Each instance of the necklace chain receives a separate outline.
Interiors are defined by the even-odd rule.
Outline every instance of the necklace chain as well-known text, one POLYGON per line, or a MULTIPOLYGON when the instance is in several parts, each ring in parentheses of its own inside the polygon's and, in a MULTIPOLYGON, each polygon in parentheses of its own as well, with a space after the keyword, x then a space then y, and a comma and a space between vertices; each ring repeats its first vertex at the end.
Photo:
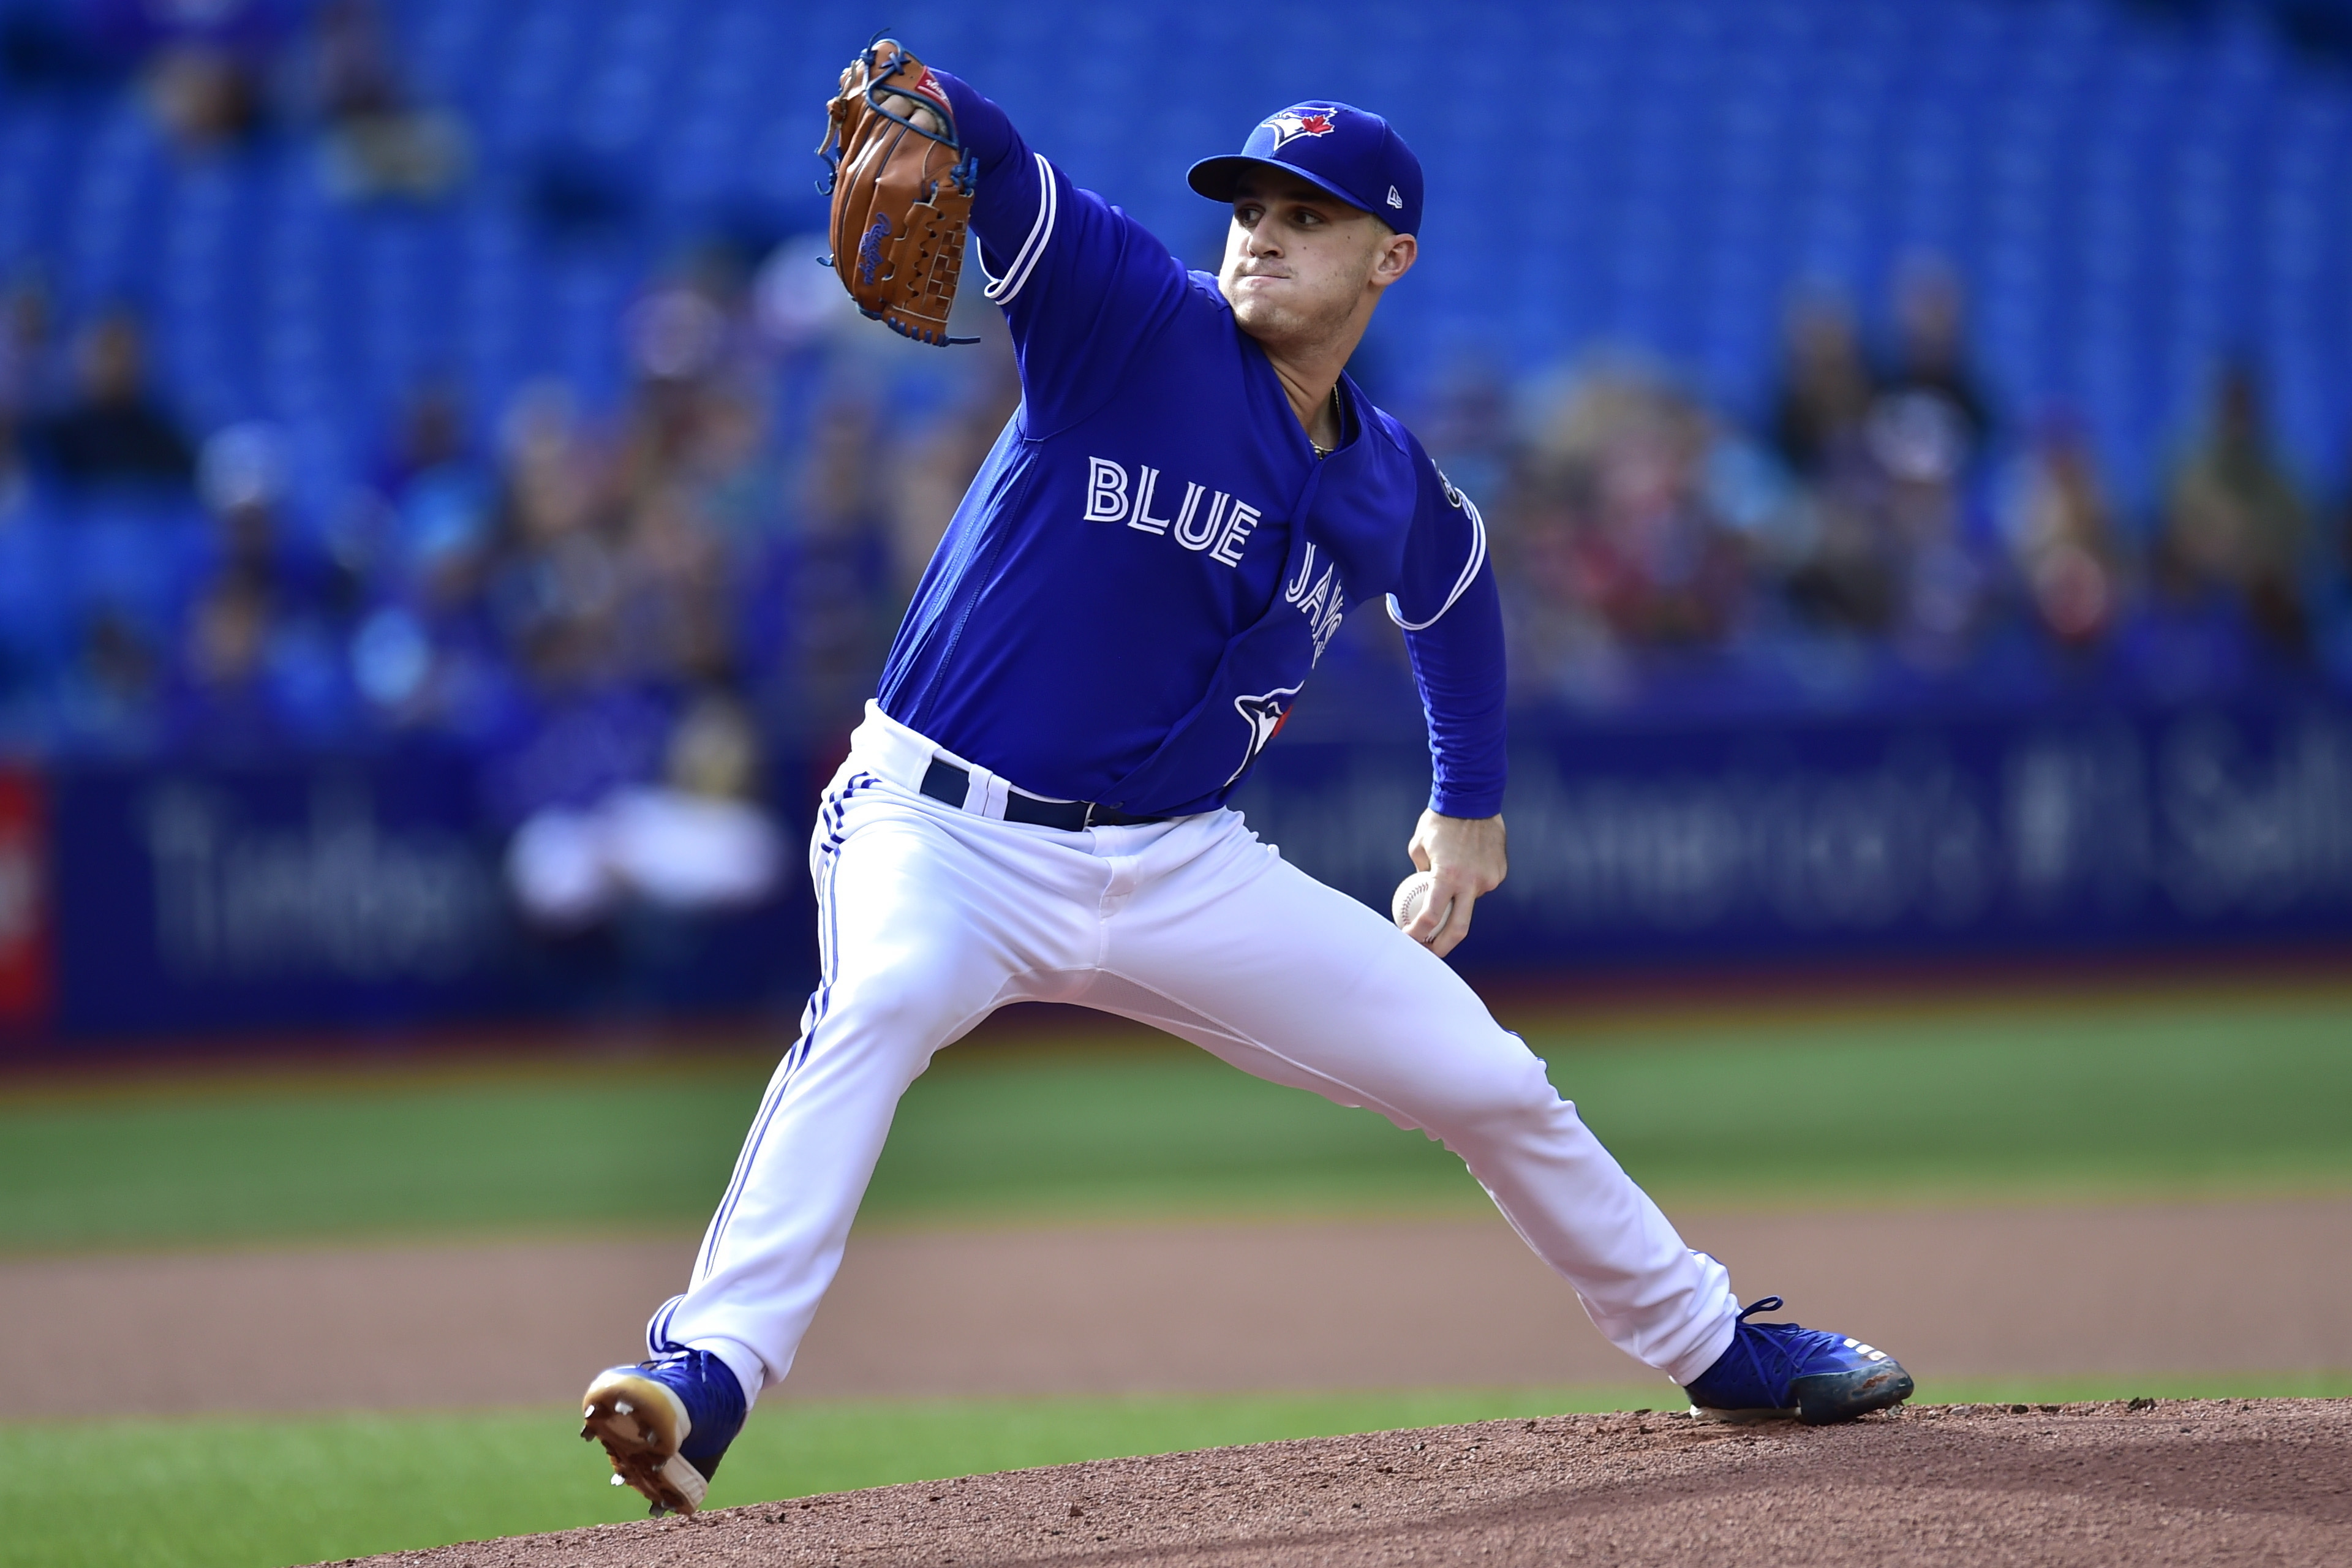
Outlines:
MULTIPOLYGON (((1341 437, 1344 437, 1344 411, 1338 384, 1335 381, 1329 395, 1329 404, 1341 437)), ((1329 456, 1334 447, 1328 447, 1315 441, 1310 435, 1309 442, 1316 458, 1319 460, 1329 456)))

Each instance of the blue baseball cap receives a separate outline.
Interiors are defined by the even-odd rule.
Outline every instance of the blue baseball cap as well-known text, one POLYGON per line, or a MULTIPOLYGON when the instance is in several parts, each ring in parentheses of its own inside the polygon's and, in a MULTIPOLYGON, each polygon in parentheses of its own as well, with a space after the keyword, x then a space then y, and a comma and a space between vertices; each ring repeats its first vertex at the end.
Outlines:
POLYGON ((1399 234, 1416 234, 1423 210, 1423 184, 1422 163, 1382 117, 1341 102, 1313 101, 1292 105, 1262 121, 1251 132, 1240 153, 1204 159, 1191 166, 1187 182, 1199 195, 1223 203, 1234 199, 1240 173, 1252 165, 1269 166, 1301 177, 1351 205, 1380 217, 1399 234))

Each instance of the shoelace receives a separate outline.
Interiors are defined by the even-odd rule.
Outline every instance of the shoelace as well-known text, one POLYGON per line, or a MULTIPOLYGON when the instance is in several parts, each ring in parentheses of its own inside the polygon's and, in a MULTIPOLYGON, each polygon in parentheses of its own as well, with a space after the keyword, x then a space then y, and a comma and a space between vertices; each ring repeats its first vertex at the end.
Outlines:
MULTIPOLYGON (((739 1388, 730 1399, 727 1393, 735 1386, 731 1376, 722 1381, 709 1377, 707 1370, 695 1364, 696 1356, 705 1353, 681 1346, 639 1364, 651 1369, 680 1364, 688 1368, 699 1394, 712 1401, 702 1412, 707 1418, 715 1416, 721 1426, 709 1431, 699 1428, 689 1436, 681 1450, 698 1463, 707 1458, 715 1465, 716 1457, 709 1446, 716 1439, 719 1454, 731 1439, 746 1411, 739 1388)), ((709 1465, 705 1465, 705 1475, 709 1473, 709 1465)))
MULTIPOLYGON (((1776 1405, 1786 1405, 1790 1383, 1798 1375, 1800 1362, 1792 1351, 1794 1344, 1810 1332, 1794 1324, 1755 1324, 1758 1333, 1735 1335, 1734 1344, 1745 1350, 1753 1371, 1776 1405), (1771 1361, 1764 1359, 1768 1351, 1771 1361)), ((1782 1310, 1784 1300, 1777 1295, 1759 1299, 1738 1313, 1737 1323, 1746 1325, 1748 1319, 1759 1313, 1782 1310)))

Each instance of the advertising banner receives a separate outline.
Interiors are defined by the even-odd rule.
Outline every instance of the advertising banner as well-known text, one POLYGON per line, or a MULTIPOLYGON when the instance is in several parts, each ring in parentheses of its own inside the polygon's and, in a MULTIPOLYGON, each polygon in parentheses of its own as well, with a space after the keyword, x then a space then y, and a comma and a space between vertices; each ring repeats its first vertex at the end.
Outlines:
MULTIPOLYGON (((2104 712, 1914 723, 1877 721, 1738 731, 1564 731, 1517 739, 1506 805, 1511 875, 1478 909, 1474 934, 1455 961, 1465 969, 1578 972, 1620 965, 1885 955, 2041 955, 2180 947, 2266 946, 2352 937, 2352 711, 2336 704, 2145 712, 2104 712)), ((1257 829, 1300 867, 1385 910, 1430 777, 1425 754, 1403 742, 1271 747, 1241 801, 1257 829)))
POLYGON ((42 789, 38 779, 27 773, 0 770, 0 1037, 31 1033, 45 1022, 51 994, 47 857, 42 789))
MULTIPOLYGON (((1537 976, 1735 965, 2247 951, 2352 942, 2352 707, 2301 704, 1727 729, 1521 729, 1507 802, 1512 870, 1454 961, 1467 973, 1537 976)), ((695 916, 630 908, 578 930, 551 931, 524 920, 509 879, 506 837, 487 827, 477 769, 463 758, 426 754, 236 768, 173 767, 0 777, 0 1024, 43 1028, 58 1047, 112 1039, 189 1047, 274 1031, 350 1038, 418 1026, 524 1022, 556 1026, 764 1012, 786 1030, 815 973, 806 879, 796 869, 757 908, 695 916)), ((1235 803, 1293 863, 1385 911, 1429 784, 1426 752, 1411 740, 1283 741, 1268 750, 1235 803)), ((789 859, 806 833, 805 802, 772 802, 789 859)))
POLYGON ((795 882, 754 909, 697 918, 632 910, 574 930, 537 930, 520 920, 506 878, 506 836, 485 828, 477 769, 466 758, 426 753, 359 760, 295 761, 244 768, 194 767, 79 772, 58 781, 53 795, 58 1030, 67 1037, 158 1041, 250 1031, 375 1030, 466 1021, 601 1019, 795 1005, 805 991, 808 919, 795 882))

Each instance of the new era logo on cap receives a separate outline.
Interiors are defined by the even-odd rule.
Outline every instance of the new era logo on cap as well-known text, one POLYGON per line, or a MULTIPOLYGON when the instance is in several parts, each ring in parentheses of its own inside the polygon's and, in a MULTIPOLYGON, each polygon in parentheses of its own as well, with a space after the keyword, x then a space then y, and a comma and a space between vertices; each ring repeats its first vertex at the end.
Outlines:
POLYGON ((1402 198, 1395 186, 1391 184, 1389 189, 1386 200, 1389 206, 1401 210, 1404 204, 1402 198))

